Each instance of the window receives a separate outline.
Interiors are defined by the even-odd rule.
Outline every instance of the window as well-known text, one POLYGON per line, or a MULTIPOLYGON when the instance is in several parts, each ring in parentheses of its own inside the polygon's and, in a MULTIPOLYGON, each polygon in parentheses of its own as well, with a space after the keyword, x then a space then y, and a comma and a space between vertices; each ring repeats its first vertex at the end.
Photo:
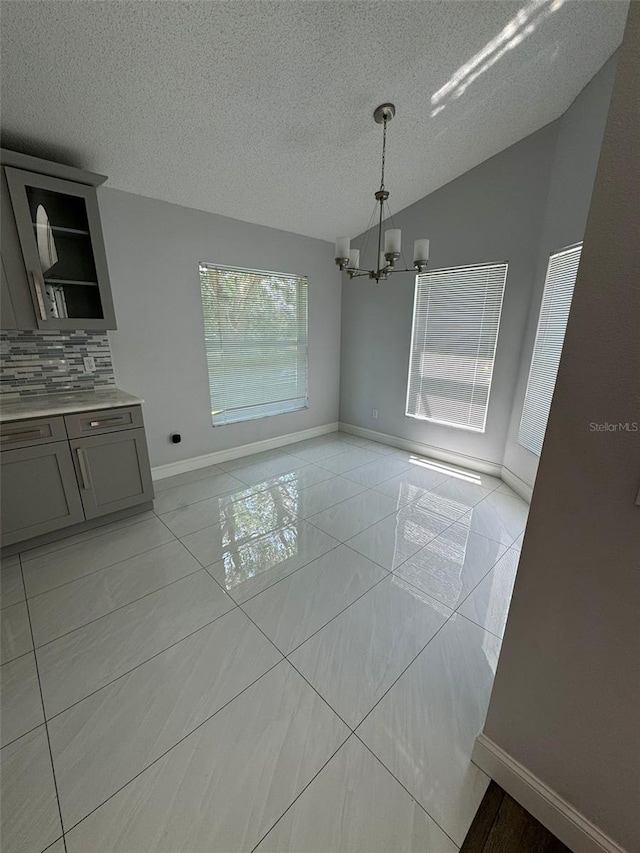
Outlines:
POLYGON ((212 418, 213 425, 221 425, 299 410, 307 407, 307 278, 298 276, 199 264, 212 418))
POLYGON ((550 256, 544 290, 519 432, 518 442, 532 452, 539 456, 541 452, 561 355, 571 302, 582 248, 581 244, 550 256))
POLYGON ((460 267, 433 271, 416 276, 413 322, 406 409, 407 416, 484 433, 487 413, 501 310, 508 265, 503 263, 460 267))

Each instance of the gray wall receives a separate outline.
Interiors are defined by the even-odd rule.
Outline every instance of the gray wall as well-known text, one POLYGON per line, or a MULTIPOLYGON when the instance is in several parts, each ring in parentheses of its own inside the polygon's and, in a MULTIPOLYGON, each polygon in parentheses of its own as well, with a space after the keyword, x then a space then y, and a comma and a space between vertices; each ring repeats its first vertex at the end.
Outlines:
POLYGON ((505 446, 504 465, 529 485, 534 484, 539 457, 517 443, 517 438, 537 326, 549 256, 558 250, 582 240, 584 233, 589 207, 615 75, 617 55, 610 59, 582 92, 558 122, 558 135, 540 243, 531 305, 510 426, 505 446))
MULTIPOLYGON (((411 262, 414 238, 429 237, 431 241, 431 268, 509 260, 509 268, 487 421, 485 433, 476 433, 411 419, 404 416, 413 306, 414 275, 398 274, 378 285, 364 278, 343 282, 340 421, 501 465, 511 410, 537 257, 537 251, 557 131, 556 122, 531 135, 394 216, 396 226, 401 228, 404 250, 411 262), (371 417, 374 407, 380 411, 377 421, 371 417)), ((373 252, 366 262, 374 263, 373 252)))
POLYGON ((500 465, 504 464, 531 486, 534 482, 537 458, 516 442, 549 253, 582 239, 615 69, 615 58, 610 59, 561 118, 494 157, 393 217, 402 230, 404 249, 410 261, 413 240, 427 235, 431 240, 430 268, 508 260, 509 266, 486 429, 484 435, 407 418, 404 414, 413 304, 414 276, 400 274, 377 286, 364 279, 343 282, 340 420, 349 423, 500 465), (380 411, 377 421, 371 417, 374 407, 380 411))
POLYGON ((605 134, 566 338, 506 631, 485 727, 485 734, 630 852, 640 850, 640 699, 638 605, 640 598, 640 506, 633 505, 640 481, 640 432, 593 431, 590 424, 640 421, 640 207, 640 63, 640 4, 632 2, 605 134))
POLYGON ((99 190, 99 199, 118 327, 110 336, 116 379, 119 386, 145 399, 144 412, 152 466, 156 466, 337 421, 340 344, 340 279, 333 262, 333 248, 329 243, 103 187, 99 190), (214 429, 211 424, 198 267, 200 261, 302 274, 309 277, 309 409, 214 429), (168 435, 174 431, 182 433, 182 444, 171 445, 168 435))

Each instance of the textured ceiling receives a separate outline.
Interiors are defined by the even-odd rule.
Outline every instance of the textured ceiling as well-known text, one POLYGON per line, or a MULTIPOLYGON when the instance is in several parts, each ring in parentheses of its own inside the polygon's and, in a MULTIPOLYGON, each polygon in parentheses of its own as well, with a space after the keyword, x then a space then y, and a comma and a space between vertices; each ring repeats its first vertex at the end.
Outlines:
POLYGON ((620 44, 628 5, 621 0, 425 1, 369 0, 313 0, 198 2, 3 0, 2 5, 2 124, 4 145, 108 174, 109 186, 303 234, 329 239, 340 233, 356 235, 367 225, 379 176, 381 128, 372 121, 372 111, 381 101, 395 101, 399 113, 389 128, 387 181, 392 211, 403 208, 559 116, 620 44))

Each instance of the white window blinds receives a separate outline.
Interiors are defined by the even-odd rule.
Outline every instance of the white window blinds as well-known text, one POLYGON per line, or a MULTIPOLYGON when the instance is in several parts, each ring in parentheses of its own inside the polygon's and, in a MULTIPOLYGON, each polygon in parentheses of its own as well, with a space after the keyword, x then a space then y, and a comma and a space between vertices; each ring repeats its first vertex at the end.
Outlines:
POLYGON ((213 425, 220 425, 294 411, 307 407, 307 277, 199 264, 208 373, 213 425))
POLYGON ((406 410, 408 416, 456 427, 483 432, 485 427, 502 304, 508 265, 503 263, 460 267, 432 271, 416 277, 415 295, 406 410))
POLYGON ((558 370, 582 246, 579 245, 550 256, 542 302, 519 431, 518 442, 538 456, 541 452, 554 389, 558 370))

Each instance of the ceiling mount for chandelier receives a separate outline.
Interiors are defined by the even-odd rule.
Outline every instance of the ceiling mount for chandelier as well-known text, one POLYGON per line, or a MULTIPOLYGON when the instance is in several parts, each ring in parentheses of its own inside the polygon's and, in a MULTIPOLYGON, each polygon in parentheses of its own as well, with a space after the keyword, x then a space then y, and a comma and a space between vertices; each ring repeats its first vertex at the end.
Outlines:
POLYGON ((393 225, 393 220, 387 203, 389 193, 385 186, 386 135, 388 124, 396 114, 395 104, 385 103, 377 107, 373 114, 375 122, 383 125, 383 138, 380 188, 374 193, 376 201, 373 213, 365 234, 365 248, 373 223, 377 217, 377 269, 367 270, 360 268, 360 249, 351 249, 349 237, 337 237, 335 251, 335 262, 341 270, 346 271, 350 278, 366 276, 375 281, 386 280, 393 272, 423 272, 427 267, 429 255, 429 239, 421 239, 414 241, 413 268, 408 267, 400 268, 395 267, 402 255, 401 248, 401 230, 396 228, 387 229, 383 234, 384 207, 387 207, 388 217, 393 225))

